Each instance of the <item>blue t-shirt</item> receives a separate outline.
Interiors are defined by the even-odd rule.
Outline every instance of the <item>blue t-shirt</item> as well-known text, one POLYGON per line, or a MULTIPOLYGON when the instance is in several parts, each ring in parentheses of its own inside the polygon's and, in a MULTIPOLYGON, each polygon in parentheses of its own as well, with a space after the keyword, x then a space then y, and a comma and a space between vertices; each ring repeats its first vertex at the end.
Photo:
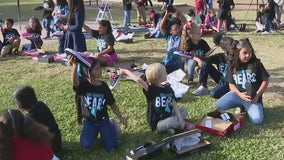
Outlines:
POLYGON ((182 69, 183 67, 183 65, 180 59, 180 56, 172 53, 175 51, 179 51, 180 49, 180 44, 181 36, 179 35, 173 35, 168 31, 166 31, 165 36, 167 43, 166 56, 163 61, 163 63, 167 66, 175 66, 182 69))
MULTIPOLYGON (((68 5, 64 6, 55 6, 53 11, 56 13, 60 13, 62 15, 67 16, 69 11, 68 6, 68 5)), ((66 19, 58 17, 59 16, 53 16, 54 24, 57 24, 58 25, 62 23, 62 24, 66 24, 67 22, 67 17, 66 19)))

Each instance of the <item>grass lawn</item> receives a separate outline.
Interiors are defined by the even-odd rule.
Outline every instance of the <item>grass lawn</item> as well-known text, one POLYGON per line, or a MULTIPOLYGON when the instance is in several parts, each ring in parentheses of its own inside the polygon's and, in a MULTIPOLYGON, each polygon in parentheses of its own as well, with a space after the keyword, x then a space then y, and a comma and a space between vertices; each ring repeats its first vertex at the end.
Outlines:
MULTIPOLYGON (((82 150, 78 144, 81 127, 76 122, 76 112, 74 102, 74 94, 70 79, 71 67, 67 67, 60 64, 50 64, 40 63, 31 60, 26 57, 8 57, 0 59, 0 111, 9 108, 14 108, 15 106, 12 96, 13 91, 19 86, 25 84, 31 85, 35 88, 38 98, 48 104, 54 114, 59 125, 63 136, 63 148, 62 155, 64 160, 89 160, 93 159, 112 160, 121 160, 125 159, 125 153, 131 149, 141 145, 145 142, 151 140, 158 141, 165 138, 166 134, 155 134, 151 132, 146 122, 146 100, 140 87, 131 81, 121 81, 120 85, 113 93, 120 110, 129 117, 129 127, 123 130, 123 134, 119 141, 119 148, 111 153, 105 151, 101 142, 89 150, 82 150)), ((283 31, 272 35, 260 35, 251 32, 254 28, 255 11, 249 11, 245 19, 246 10, 234 10, 233 14, 236 18, 238 23, 242 23, 246 22, 249 32, 244 32, 240 33, 234 32, 227 34, 236 39, 244 38, 248 37, 257 53, 257 57, 261 59, 266 68, 271 75, 270 84, 267 91, 264 95, 264 108, 265 120, 264 124, 257 126, 250 123, 247 116, 245 119, 245 123, 242 129, 225 137, 221 137, 208 133, 203 134, 206 139, 212 142, 211 148, 194 154, 182 159, 203 160, 237 159, 235 160, 284 159, 284 121, 283 117, 284 109, 284 59, 283 55, 284 51, 284 40, 283 31)), ((116 43, 115 48, 119 55, 121 60, 132 59, 138 64, 157 62, 161 61, 165 54, 165 48, 166 44, 164 39, 152 40, 144 40, 143 34, 136 34, 134 38, 134 42, 129 44, 121 43, 116 43)), ((194 122, 210 111, 216 109, 215 100, 208 96, 194 97, 191 93, 196 87, 187 92, 178 104, 189 109, 189 114, 188 119, 194 122)), ((5 0, 1 0, 0 7, 0 19, 4 19, 9 16, 17 19, 15 2, 5 0)), ((36 11, 29 11, 42 2, 38 0, 25 0, 22 5, 23 21, 25 21, 36 11)), ((113 6, 113 14, 115 21, 122 25, 122 10, 113 6)), ((96 15, 96 9, 87 7, 86 20, 94 20, 96 15)), ((56 42, 45 43, 43 49, 52 52, 56 52, 57 44, 56 42)), ((96 47, 96 40, 87 40, 87 46, 89 51, 95 51, 96 47)), ((164 154, 156 159, 167 160, 174 159, 174 156, 165 150, 164 154)), ((212 44, 212 37, 203 37, 211 46, 212 44)), ((210 89, 216 85, 210 81, 210 89)), ((135 22, 135 14, 133 14, 133 22, 135 22)), ((106 80, 106 74, 102 77, 106 80)))

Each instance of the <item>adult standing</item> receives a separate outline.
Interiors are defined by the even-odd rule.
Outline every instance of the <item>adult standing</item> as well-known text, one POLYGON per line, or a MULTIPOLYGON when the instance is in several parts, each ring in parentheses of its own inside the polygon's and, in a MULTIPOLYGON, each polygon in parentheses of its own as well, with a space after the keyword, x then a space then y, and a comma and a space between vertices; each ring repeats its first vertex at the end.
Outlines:
POLYGON ((281 23, 281 19, 283 10, 284 0, 274 0, 274 1, 278 6, 276 14, 276 18, 279 24, 281 23))
POLYGON ((221 26, 222 24, 223 26, 223 30, 225 34, 227 31, 227 19, 229 15, 229 11, 233 10, 235 6, 235 4, 233 0, 217 0, 217 2, 219 5, 218 15, 217 18, 218 18, 217 31, 220 32, 221 26))
POLYGON ((132 4, 132 0, 123 0, 124 17, 124 29, 126 33, 128 30, 128 28, 131 24, 131 16, 132 4))
POLYGON ((50 37, 51 27, 50 27, 52 19, 53 19, 52 14, 54 8, 54 4, 52 0, 44 0, 43 3, 43 14, 42 25, 44 29, 45 27, 46 33, 46 37, 42 38, 45 39, 50 39, 50 37))
POLYGON ((84 52, 87 50, 86 45, 86 41, 84 36, 82 32, 82 27, 84 23, 85 17, 85 13, 83 0, 68 0, 69 8, 69 12, 67 20, 67 25, 64 26, 64 28, 67 32, 66 31, 65 42, 64 48, 70 48, 76 51, 80 52, 84 52))

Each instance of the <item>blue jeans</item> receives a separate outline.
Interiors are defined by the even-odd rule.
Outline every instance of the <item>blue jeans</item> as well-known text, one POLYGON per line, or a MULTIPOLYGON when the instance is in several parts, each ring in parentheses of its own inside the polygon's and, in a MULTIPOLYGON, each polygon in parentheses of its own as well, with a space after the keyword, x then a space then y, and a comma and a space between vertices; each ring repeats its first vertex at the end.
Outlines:
POLYGON ((124 10, 124 28, 127 32, 128 26, 129 26, 131 22, 130 23, 131 17, 131 10, 124 10))
POLYGON ((194 75, 194 70, 197 65, 197 62, 195 60, 191 59, 189 59, 188 62, 188 79, 189 81, 193 81, 194 75))
POLYGON ((58 44, 59 42, 58 49, 59 53, 61 54, 65 52, 64 50, 65 48, 64 49, 65 37, 65 31, 64 34, 62 38, 58 38, 58 44))
POLYGON ((52 19, 48 18, 45 18, 42 20, 43 28, 45 28, 47 32, 46 36, 49 37, 50 37, 51 27, 50 27, 52 19))
POLYGON ((117 148, 117 133, 115 127, 112 125, 111 124, 108 118, 106 118, 99 122, 95 122, 86 120, 83 121, 83 127, 81 132, 80 141, 80 146, 83 148, 90 148, 95 142, 98 136, 98 134, 100 134, 106 150, 109 152, 117 148))
POLYGON ((273 20, 268 18, 266 18, 265 29, 265 31, 270 32, 268 31, 275 30, 275 26, 273 20))
POLYGON ((221 81, 216 85, 218 86, 215 86, 212 90, 211 88, 210 95, 211 97, 217 99, 218 99, 224 95, 228 92, 230 91, 228 83, 221 81))
POLYGON ((263 105, 262 103, 253 103, 247 102, 243 100, 237 95, 231 91, 227 93, 218 100, 217 101, 217 109, 220 110, 226 110, 237 107, 242 106, 244 107, 247 112, 251 122, 255 124, 262 124, 264 120, 263 105))

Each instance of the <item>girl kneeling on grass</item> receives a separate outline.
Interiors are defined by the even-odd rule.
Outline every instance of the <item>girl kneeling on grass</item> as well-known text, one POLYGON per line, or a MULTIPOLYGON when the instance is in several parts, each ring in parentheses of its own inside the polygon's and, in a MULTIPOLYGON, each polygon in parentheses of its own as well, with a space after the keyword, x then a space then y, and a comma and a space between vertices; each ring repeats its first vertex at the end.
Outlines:
POLYGON ((91 66, 85 74, 88 75, 79 80, 77 72, 78 64, 73 56, 69 58, 73 65, 72 78, 73 85, 77 94, 81 99, 81 105, 79 109, 76 110, 80 113, 81 120, 83 117, 83 128, 81 132, 80 141, 81 147, 86 148, 90 148, 95 142, 99 133, 103 141, 106 149, 109 153, 112 150, 117 148, 117 144, 118 134, 114 125, 110 122, 107 110, 109 105, 113 111, 117 116, 122 124, 127 128, 127 118, 122 116, 115 102, 115 100, 107 84, 99 79, 102 74, 102 70, 100 66, 99 61, 94 58, 90 57, 90 59, 92 62, 91 66))
POLYGON ((118 56, 114 48, 115 38, 112 33, 112 28, 110 22, 107 20, 101 20, 100 22, 99 20, 99 25, 98 30, 94 30, 87 26, 88 25, 83 25, 83 28, 90 34, 95 38, 97 39, 97 50, 98 52, 93 54, 94 57, 99 60, 100 64, 104 66, 106 65, 109 66, 113 66, 118 59, 118 56))
POLYGON ((166 131, 171 134, 175 133, 175 129, 179 128, 188 130, 194 128, 194 125, 183 120, 186 118, 188 112, 186 108, 180 109, 177 105, 175 98, 174 92, 167 81, 166 83, 167 78, 167 74, 165 66, 159 63, 155 63, 148 66, 146 70, 146 77, 147 81, 145 81, 128 70, 124 69, 119 69, 118 71, 120 75, 126 75, 139 84, 143 87, 143 92, 146 97, 148 106, 147 109, 147 121, 150 126, 152 130, 155 130, 159 132, 166 131))
POLYGON ((264 119, 263 108, 262 95, 267 87, 269 83, 269 75, 263 65, 260 61, 256 56, 253 48, 249 40, 250 39, 244 39, 233 42, 231 52, 229 55, 233 55, 233 58, 229 58, 229 65, 226 77, 227 82, 229 83, 229 87, 231 91, 226 94, 220 98, 217 102, 217 110, 225 110, 230 109, 236 107, 243 106, 247 112, 250 119, 254 124, 259 124, 263 123, 264 119))

